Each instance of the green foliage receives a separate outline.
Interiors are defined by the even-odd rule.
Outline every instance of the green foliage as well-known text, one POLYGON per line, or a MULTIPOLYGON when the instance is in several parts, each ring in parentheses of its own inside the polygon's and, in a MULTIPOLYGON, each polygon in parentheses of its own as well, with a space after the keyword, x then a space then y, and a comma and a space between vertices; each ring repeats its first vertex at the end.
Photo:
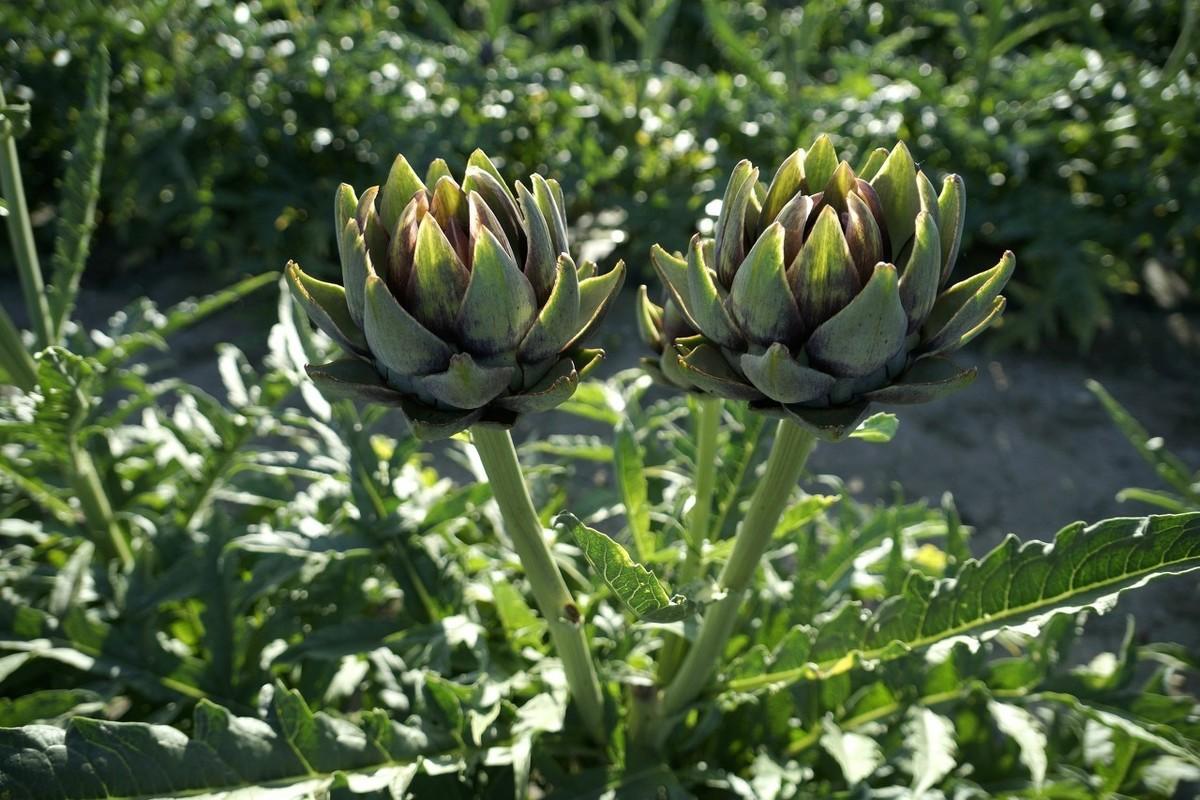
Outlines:
POLYGON ((87 259, 91 237, 96 224, 96 207, 100 192, 100 178, 108 120, 108 106, 111 75, 108 51, 102 45, 94 55, 88 73, 86 101, 76 123, 77 137, 63 180, 62 206, 58 216, 58 229, 52 261, 50 306, 54 333, 59 337, 71 315, 87 259))
MULTIPOLYGON (((217 359, 226 394, 218 399, 115 356, 178 326, 182 312, 131 314, 122 327, 78 340, 79 355, 53 350, 39 358, 41 391, 1 405, 9 469, 0 478, 5 591, 0 606, 0 713, 0 787, 19 795, 30 786, 56 786, 64 797, 214 795, 268 784, 286 797, 324 792, 381 796, 524 797, 534 783, 548 797, 600 796, 811 797, 897 785, 982 796, 1040 786, 1061 796, 1089 797, 1103 788, 1133 796, 1163 796, 1200 773, 1200 733, 1190 719, 1196 701, 1177 687, 1196 671, 1192 657, 1177 648, 1124 646, 1082 665, 1069 648, 1083 614, 1123 586, 1196 566, 1197 515, 1122 520, 1065 530, 1051 546, 1007 543, 979 562, 960 560, 966 531, 954 512, 917 503, 871 506, 849 500, 836 483, 804 482, 828 494, 795 493, 772 538, 755 587, 709 694, 683 712, 656 759, 630 741, 636 720, 617 714, 608 750, 591 745, 567 700, 542 619, 531 607, 521 565, 501 542, 487 484, 457 484, 440 476, 411 440, 377 412, 325 401, 302 377, 301 364, 326 356, 332 344, 308 328, 282 285, 278 316, 261 369, 227 346, 217 359), (86 446, 136 560, 129 572, 91 543, 85 519, 58 473, 72 429, 86 446), (1032 579, 1068 564, 1078 567, 1059 591, 1032 579), (915 620, 940 603, 955 610, 942 624, 915 620)), ((563 515, 554 551, 578 597, 609 694, 646 685, 665 629, 687 637, 710 600, 701 588, 679 584, 686 504, 696 455, 686 399, 648 396, 648 378, 632 372, 582 386, 566 409, 605 431, 623 425, 643 473, 647 555, 633 561, 618 481, 578 481, 614 458, 586 434, 523 447, 534 499, 544 522, 568 506, 587 522, 563 515)), ((726 404, 718 445, 714 527, 696 574, 710 577, 728 557, 737 510, 753 491, 761 420, 737 404, 726 404)), ((465 445, 455 442, 443 453, 440 470, 476 469, 465 445)), ((894 433, 894 420, 864 423, 866 438, 894 433)), ((241 294, 188 304, 196 315, 241 294)))
POLYGON ((1160 437, 1152 437, 1146 430, 1101 384, 1093 380, 1087 383, 1087 387, 1099 400, 1115 425, 1163 483, 1170 487, 1166 490, 1131 487, 1122 490, 1117 496, 1120 501, 1133 500, 1152 505, 1170 512, 1181 512, 1200 509, 1200 469, 1193 473, 1182 460, 1164 447, 1164 443, 1160 437))
POLYGON ((308 2, 99 3, 58 1, 31 15, 10 3, 0 13, 10 45, 0 53, 5 78, 30 88, 36 135, 23 140, 35 158, 33 197, 47 199, 72 127, 49 124, 79 104, 77 72, 95 48, 89 38, 61 36, 60 31, 92 30, 114 53, 108 164, 123 179, 104 188, 101 245, 126 265, 181 248, 208 256, 209 264, 257 271, 302 251, 314 267, 329 253, 328 198, 341 178, 365 187, 399 150, 418 163, 446 154, 456 172, 474 148, 485 143, 509 179, 540 169, 558 176, 592 257, 611 251, 645 274, 647 249, 657 240, 682 251, 707 203, 720 196, 715 181, 743 156, 767 164, 824 130, 852 157, 899 138, 910 141, 928 173, 962 172, 970 195, 964 260, 974 269, 986 254, 1010 248, 1022 256, 1006 338, 1026 343, 1062 333, 1086 343, 1105 320, 1113 296, 1146 293, 1143 271, 1151 266, 1194 288, 1200 276, 1193 243, 1200 187, 1195 170, 1175 168, 1200 162, 1192 131, 1200 122, 1189 44, 1195 16, 1188 0, 1116 7, 1074 0, 1047 13, 1030 1, 969 6, 937 0, 885 4, 867 13, 858 4, 635 0, 604 4, 574 0, 546 13, 537 2, 357 3, 353 8, 308 2))

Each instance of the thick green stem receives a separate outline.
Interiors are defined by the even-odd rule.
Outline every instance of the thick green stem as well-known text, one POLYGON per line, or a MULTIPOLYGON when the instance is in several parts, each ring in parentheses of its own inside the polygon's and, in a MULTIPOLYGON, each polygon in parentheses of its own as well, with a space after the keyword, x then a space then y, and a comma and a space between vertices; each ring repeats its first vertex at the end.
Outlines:
POLYGON ((0 191, 8 205, 7 224, 13 253, 17 266, 28 315, 40 349, 54 343, 51 316, 22 182, 12 121, 2 118, 6 102, 0 89, 0 191))
POLYGON ((72 441, 70 447, 72 485, 78 497, 87 524, 93 535, 95 543, 103 553, 120 561, 123 569, 128 570, 134 566, 134 557, 124 533, 114 515, 107 495, 104 490, 94 464, 87 450, 82 445, 72 441))
POLYGON ((0 306, 0 372, 0 382, 4 381, 6 375, 8 382, 24 391, 31 391, 37 384, 38 378, 35 364, 25 347, 18 330, 5 310, 0 306))
POLYGON ((532 588, 536 603, 547 621, 553 644, 563 664, 570 692, 590 733, 597 742, 606 740, 601 687, 593 664, 578 605, 569 590, 546 542, 543 531, 526 487, 511 437, 506 430, 476 425, 471 431, 474 444, 490 483, 510 538, 532 588))
MULTIPOLYGON (((720 398, 704 396, 699 399, 699 411, 696 435, 697 444, 696 469, 694 477, 695 495, 687 531, 687 550, 678 585, 685 586, 696 580, 701 573, 703 545, 710 532, 713 492, 715 488, 718 440, 723 403, 720 398)), ((673 677, 686 650, 687 642, 683 637, 672 637, 665 643, 659 665, 659 679, 665 682, 673 677)))
POLYGON ((663 701, 663 717, 667 718, 680 711, 700 693, 712 675, 731 635, 745 595, 815 441, 815 437, 795 424, 786 420, 780 422, 766 467, 739 530, 730 556, 718 580, 718 587, 725 595, 710 607, 706 614, 697 638, 674 679, 667 687, 663 701))

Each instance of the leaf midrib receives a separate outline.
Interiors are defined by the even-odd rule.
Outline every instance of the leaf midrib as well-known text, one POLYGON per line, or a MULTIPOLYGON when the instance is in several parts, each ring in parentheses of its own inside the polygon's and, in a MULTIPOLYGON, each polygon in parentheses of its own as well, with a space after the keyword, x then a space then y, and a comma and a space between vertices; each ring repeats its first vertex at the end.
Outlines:
POLYGON ((1157 574, 1177 575, 1200 569, 1200 555, 1192 555, 1185 558, 1170 562, 1161 562, 1140 571, 1122 574, 1111 579, 1091 584, 1077 593, 1064 593, 974 619, 971 623, 950 628, 937 634, 906 641, 895 639, 882 646, 866 650, 856 650, 834 659, 806 665, 789 670, 729 682, 726 687, 735 691, 753 690, 775 683, 788 683, 806 677, 824 679, 848 672, 858 662, 883 659, 891 648, 898 644, 905 648, 904 653, 916 651, 953 637, 964 635, 977 628, 1005 627, 1004 620, 1032 614, 1039 610, 1048 610, 1065 601, 1079 599, 1114 586, 1118 592, 1140 579, 1157 574))

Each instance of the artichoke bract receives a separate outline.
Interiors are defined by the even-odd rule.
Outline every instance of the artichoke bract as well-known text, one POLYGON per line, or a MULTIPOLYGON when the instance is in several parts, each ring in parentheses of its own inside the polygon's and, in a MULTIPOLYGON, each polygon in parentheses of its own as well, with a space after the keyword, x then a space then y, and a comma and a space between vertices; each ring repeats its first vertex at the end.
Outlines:
POLYGON ((838 158, 828 137, 821 136, 808 151, 797 150, 782 163, 768 186, 759 182, 758 170, 744 160, 733 169, 712 238, 693 237, 686 259, 655 245, 651 260, 685 322, 699 332, 695 336, 673 335, 666 311, 645 300, 640 317, 676 357, 669 381, 725 398, 749 401, 754 408, 793 420, 825 438, 839 439, 857 427, 872 403, 922 403, 968 385, 976 370, 959 368, 946 356, 966 344, 998 318, 1006 302, 1000 294, 1012 273, 1016 259, 1007 251, 993 268, 949 285, 964 225, 964 186, 957 174, 946 177, 939 192, 915 164, 905 144, 874 151, 858 173, 838 158))
POLYGON ((647 286, 639 286, 637 305, 637 321, 639 333, 644 344, 653 351, 655 357, 641 359, 641 367, 659 383, 669 387, 686 391, 699 391, 690 381, 680 365, 674 342, 696 336, 698 332, 679 309, 678 305, 668 296, 661 307, 649 299, 647 286))
POLYGON ((604 354, 581 344, 600 322, 624 282, 624 263, 598 276, 594 262, 575 263, 569 254, 563 195, 558 183, 533 174, 528 188, 518 181, 513 192, 504 182, 491 160, 479 149, 472 154, 460 185, 442 160, 433 161, 423 182, 402 155, 396 158, 384 185, 371 187, 359 195, 346 183, 337 188, 335 218, 343 285, 316 280, 291 261, 285 270, 293 293, 315 323, 348 353, 348 357, 324 365, 308 365, 307 372, 325 393, 395 406, 403 412, 417 436, 430 439, 447 437, 477 423, 511 426, 521 413, 551 409, 572 395, 580 379, 604 354))

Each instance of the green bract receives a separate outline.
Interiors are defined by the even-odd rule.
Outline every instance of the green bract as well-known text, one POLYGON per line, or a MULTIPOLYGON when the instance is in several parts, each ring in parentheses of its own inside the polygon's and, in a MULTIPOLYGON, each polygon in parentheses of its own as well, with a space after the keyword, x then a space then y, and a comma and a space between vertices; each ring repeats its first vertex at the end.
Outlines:
POLYGON ((697 391, 679 364, 673 342, 696 335, 697 331, 680 311, 678 305, 668 296, 662 308, 650 300, 645 286, 640 286, 638 295, 637 316, 638 330, 643 341, 655 354, 655 358, 642 358, 641 365, 658 383, 684 390, 697 391))
POLYGON ((556 181, 533 175, 530 189, 518 182, 514 195, 484 152, 473 152, 461 184, 453 179, 444 160, 433 161, 422 183, 403 156, 397 156, 385 184, 356 195, 348 184, 339 185, 335 199, 335 219, 343 279, 341 286, 312 278, 291 261, 286 272, 293 292, 313 321, 351 355, 328 364, 307 366, 308 373, 326 393, 398 406, 421 438, 445 438, 478 422, 511 426, 520 413, 550 409, 572 395, 581 376, 604 355, 580 346, 601 320, 621 286, 625 272, 622 262, 601 276, 591 261, 576 265, 569 255, 562 191, 556 181))
POLYGON ((1016 263, 1008 251, 994 268, 948 286, 963 228, 965 198, 961 177, 948 175, 939 193, 914 163, 904 143, 872 153, 860 174, 838 159, 828 138, 822 135, 807 152, 798 149, 782 163, 768 187, 758 181, 758 171, 746 160, 735 166, 726 190, 713 239, 693 237, 686 259, 655 246, 651 258, 674 303, 698 335, 677 335, 665 324, 668 314, 645 300, 639 316, 660 341, 660 351, 674 349, 678 367, 669 379, 721 397, 749 401, 755 408, 791 418, 826 438, 839 438, 855 428, 873 402, 920 403, 964 387, 975 377, 974 369, 961 369, 947 358, 999 317, 1006 301, 1000 295, 1016 263))

